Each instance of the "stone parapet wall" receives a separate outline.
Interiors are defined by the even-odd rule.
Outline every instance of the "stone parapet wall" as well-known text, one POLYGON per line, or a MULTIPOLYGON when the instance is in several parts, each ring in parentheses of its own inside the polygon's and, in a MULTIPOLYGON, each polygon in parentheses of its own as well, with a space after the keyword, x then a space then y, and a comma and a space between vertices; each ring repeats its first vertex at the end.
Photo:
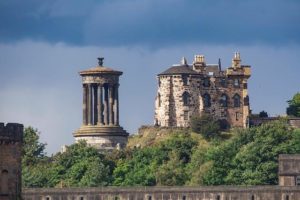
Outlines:
POLYGON ((288 200, 300 200, 300 187, 291 187, 269 186, 241 187, 235 186, 218 186, 214 187, 127 187, 110 187, 88 188, 61 188, 63 189, 55 188, 48 189, 36 188, 23 188, 23 200, 58 200, 62 199, 79 200, 153 200, 167 200, 171 199, 180 200, 288 200))
POLYGON ((20 141, 20 143, 23 139, 23 126, 22 124, 14 123, 8 123, 5 125, 4 123, 0 123, 0 141, 4 142, 4 141, 9 142, 13 142, 20 141))
POLYGON ((9 123, 5 125, 4 123, 0 123, 0 200, 20 199, 21 189, 21 157, 23 137, 23 125, 15 123, 9 123))

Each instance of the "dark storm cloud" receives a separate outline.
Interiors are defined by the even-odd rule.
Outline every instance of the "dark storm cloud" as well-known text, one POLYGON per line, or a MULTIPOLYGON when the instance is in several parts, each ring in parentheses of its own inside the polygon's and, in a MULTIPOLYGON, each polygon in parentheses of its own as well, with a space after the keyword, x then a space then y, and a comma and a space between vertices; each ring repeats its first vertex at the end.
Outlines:
POLYGON ((290 0, 246 0, 242 1, 232 0, 225 1, 219 0, 204 1, 180 0, 105 0, 101 1, 91 0, 86 1, 56 0, 33 0, 21 1, 12 0, 0 2, 0 41, 5 42, 17 41, 22 39, 41 40, 52 42, 63 42, 75 45, 90 45, 121 46, 142 45, 158 47, 198 42, 205 44, 252 44, 261 43, 270 45, 295 44, 300 44, 300 1, 290 0))

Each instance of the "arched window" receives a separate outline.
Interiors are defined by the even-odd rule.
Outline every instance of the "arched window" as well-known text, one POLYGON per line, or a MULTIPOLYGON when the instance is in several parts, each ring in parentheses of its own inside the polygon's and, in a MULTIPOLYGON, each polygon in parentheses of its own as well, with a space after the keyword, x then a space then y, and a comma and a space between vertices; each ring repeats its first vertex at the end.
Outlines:
POLYGON ((190 102, 190 97, 189 93, 185 91, 182 96, 183 100, 183 104, 184 106, 188 106, 190 102))
POLYGON ((255 196, 253 194, 251 197, 251 200, 255 200, 255 196))
POLYGON ((210 95, 206 93, 206 94, 203 95, 204 105, 204 107, 210 107, 211 105, 211 100, 210 95))
POLYGON ((0 193, 4 194, 8 194, 8 171, 6 170, 2 170, 0 178, 1 189, 0 193))
POLYGON ((228 98, 226 94, 222 94, 220 99, 220 103, 222 107, 227 107, 228 105, 228 98))
POLYGON ((220 195, 217 195, 216 198, 216 200, 220 200, 221 199, 220 195))
POLYGON ((234 105, 234 107, 240 107, 240 96, 237 94, 236 93, 233 97, 234 105))

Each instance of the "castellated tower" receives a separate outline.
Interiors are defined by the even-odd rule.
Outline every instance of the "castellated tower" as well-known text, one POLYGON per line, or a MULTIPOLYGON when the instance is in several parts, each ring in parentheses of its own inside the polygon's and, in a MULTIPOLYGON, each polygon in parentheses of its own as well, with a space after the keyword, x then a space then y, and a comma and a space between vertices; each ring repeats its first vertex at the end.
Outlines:
POLYGON ((155 125, 166 127, 188 127, 191 116, 200 116, 204 113, 210 114, 217 120, 221 120, 223 128, 236 127, 247 127, 250 109, 249 104, 249 100, 247 88, 247 81, 251 74, 250 66, 246 65, 241 65, 240 53, 235 53, 230 67, 225 70, 221 70, 221 64, 220 59, 218 64, 206 64, 204 55, 196 55, 192 65, 188 65, 186 59, 183 58, 180 65, 173 66, 158 75, 158 91, 155 103, 155 125))
POLYGON ((15 123, 8 123, 5 127, 4 123, 0 123, 0 199, 2 200, 21 199, 21 157, 23 137, 23 125, 15 123))
POLYGON ((117 71, 103 66, 103 58, 98 58, 99 62, 99 65, 93 68, 82 71, 79 74, 81 75, 83 84, 83 122, 81 127, 73 134, 76 141, 82 140, 86 140, 88 144, 95 147, 100 150, 110 150, 116 148, 122 148, 126 146, 128 134, 119 124, 119 96, 118 92, 119 86, 119 76, 122 75, 122 71, 117 71))

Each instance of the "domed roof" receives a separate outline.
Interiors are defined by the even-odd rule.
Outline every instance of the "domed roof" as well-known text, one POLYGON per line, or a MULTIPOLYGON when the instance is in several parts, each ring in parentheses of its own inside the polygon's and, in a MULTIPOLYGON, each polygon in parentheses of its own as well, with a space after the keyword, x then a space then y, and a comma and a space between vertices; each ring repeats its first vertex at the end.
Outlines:
POLYGON ((107 67, 101 66, 98 66, 85 70, 79 72, 80 75, 85 75, 100 74, 114 74, 121 75, 123 72, 115 70, 112 69, 107 67))
POLYGON ((85 70, 79 72, 80 75, 88 75, 105 74, 110 74, 121 75, 123 72, 115 70, 112 69, 108 67, 103 66, 102 67, 104 58, 98 58, 99 62, 98 64, 99 64, 98 66, 85 70))

